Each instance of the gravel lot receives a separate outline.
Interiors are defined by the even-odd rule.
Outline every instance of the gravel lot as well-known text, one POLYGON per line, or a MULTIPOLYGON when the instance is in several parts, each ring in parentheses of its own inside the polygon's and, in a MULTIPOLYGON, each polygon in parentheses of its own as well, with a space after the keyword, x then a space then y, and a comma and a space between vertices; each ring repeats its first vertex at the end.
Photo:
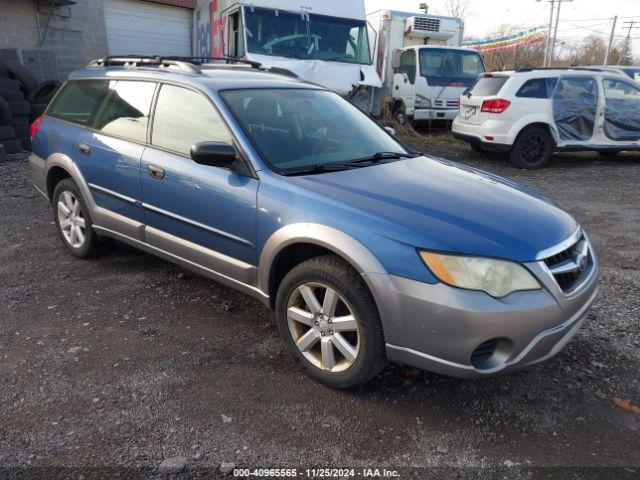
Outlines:
MULTIPOLYGON (((330 390, 301 375, 281 347, 272 314, 257 301, 143 253, 115 243, 92 261, 77 260, 66 254, 56 235, 49 205, 30 185, 25 156, 13 156, 0 166, 0 439, 0 467, 143 468, 144 475, 157 475, 185 465, 189 475, 217 477, 221 462, 233 462, 239 467, 386 467, 402 470, 403 477, 424 478, 440 470, 414 470, 410 467, 457 467, 472 475, 538 478, 568 478, 563 471, 530 467, 591 467, 578 478, 637 478, 640 474, 640 335, 640 156, 604 160, 591 154, 558 156, 552 167, 532 172, 516 170, 499 157, 484 159, 446 135, 411 140, 418 149, 495 172, 543 191, 577 217, 590 232, 602 265, 601 292, 581 332, 557 358, 523 372, 476 381, 456 380, 392 365, 363 389, 348 392, 330 390)), ((26 473, 51 477, 51 471, 34 469, 26 473)), ((102 470, 82 470, 86 478, 102 470)))

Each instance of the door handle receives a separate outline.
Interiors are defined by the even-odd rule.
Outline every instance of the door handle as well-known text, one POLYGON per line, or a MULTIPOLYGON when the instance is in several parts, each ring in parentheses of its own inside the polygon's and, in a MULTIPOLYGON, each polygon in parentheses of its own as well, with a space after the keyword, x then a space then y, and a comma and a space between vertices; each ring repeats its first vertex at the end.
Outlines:
POLYGON ((89 145, 82 143, 78 143, 78 147, 79 151, 82 155, 87 156, 90 154, 91 150, 91 149, 89 146, 89 145))
POLYGON ((153 164, 149 164, 147 167, 149 175, 153 178, 156 179, 160 180, 164 178, 166 173, 164 169, 158 166, 153 164))

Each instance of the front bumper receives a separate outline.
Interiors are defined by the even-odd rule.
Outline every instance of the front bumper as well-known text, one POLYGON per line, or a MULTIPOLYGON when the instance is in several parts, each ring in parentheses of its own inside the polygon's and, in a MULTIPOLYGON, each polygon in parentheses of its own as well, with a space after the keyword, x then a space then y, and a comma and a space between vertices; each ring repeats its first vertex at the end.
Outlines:
POLYGON ((386 290, 378 300, 385 333, 387 358, 392 361, 451 376, 467 378, 479 377, 519 369, 545 360, 557 354, 579 330, 598 291, 598 266, 594 256, 593 269, 578 290, 570 294, 565 294, 546 271, 541 261, 525 264, 543 284, 542 290, 515 292, 501 299, 496 299, 482 292, 459 289, 441 283, 429 284, 391 275, 370 280, 379 285, 386 284, 386 290), (482 344, 493 344, 492 350, 478 362, 477 352, 482 344))
POLYGON ((449 121, 453 121, 457 117, 459 110, 455 109, 419 108, 421 109, 415 109, 413 116, 414 121, 444 120, 449 121))

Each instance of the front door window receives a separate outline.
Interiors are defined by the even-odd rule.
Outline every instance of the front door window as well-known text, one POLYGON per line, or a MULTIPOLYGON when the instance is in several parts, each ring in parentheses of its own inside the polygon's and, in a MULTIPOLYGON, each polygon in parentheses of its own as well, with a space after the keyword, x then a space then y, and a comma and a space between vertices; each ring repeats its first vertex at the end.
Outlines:
POLYGON ((610 79, 608 78, 603 80, 603 86, 605 101, 604 131, 607 137, 616 141, 640 141, 640 88, 625 80, 619 79, 610 79))

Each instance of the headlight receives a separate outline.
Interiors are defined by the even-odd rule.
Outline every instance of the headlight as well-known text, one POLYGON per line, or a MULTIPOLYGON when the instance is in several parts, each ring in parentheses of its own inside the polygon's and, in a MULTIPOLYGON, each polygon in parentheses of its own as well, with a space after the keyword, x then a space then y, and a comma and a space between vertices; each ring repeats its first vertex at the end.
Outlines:
POLYGON ((416 95, 415 100, 415 108, 430 108, 431 106, 431 101, 427 98, 423 96, 419 95, 416 95))
POLYGON ((466 289, 483 291, 496 298, 501 298, 515 291, 540 289, 541 287, 539 283, 528 270, 518 263, 501 260, 479 257, 470 257, 440 254, 425 251, 421 251, 420 255, 428 267, 439 280, 450 285, 466 289))

